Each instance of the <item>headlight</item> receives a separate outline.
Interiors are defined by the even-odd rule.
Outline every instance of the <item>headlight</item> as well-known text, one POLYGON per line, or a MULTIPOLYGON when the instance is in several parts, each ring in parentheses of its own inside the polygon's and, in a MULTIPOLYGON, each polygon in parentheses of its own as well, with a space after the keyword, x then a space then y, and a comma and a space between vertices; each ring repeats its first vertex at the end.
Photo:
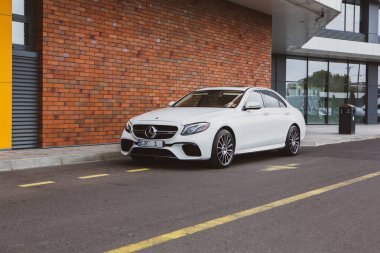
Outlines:
POLYGON ((129 133, 133 132, 132 131, 132 125, 130 121, 128 121, 125 127, 125 130, 129 133))
POLYGON ((183 130, 181 134, 182 135, 190 135, 202 132, 208 129, 210 125, 209 123, 205 122, 201 123, 197 123, 185 125, 183 130))

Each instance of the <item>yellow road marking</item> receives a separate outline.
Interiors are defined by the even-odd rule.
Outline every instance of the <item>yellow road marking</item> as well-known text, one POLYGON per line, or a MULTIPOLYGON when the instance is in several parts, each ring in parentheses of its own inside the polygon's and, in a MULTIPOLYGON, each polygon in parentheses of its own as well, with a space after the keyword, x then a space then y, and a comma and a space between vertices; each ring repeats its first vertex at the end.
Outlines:
POLYGON ((80 179, 90 179, 100 177, 108 176, 111 174, 95 174, 97 175, 92 175, 77 177, 80 179))
POLYGON ((284 166, 271 166, 267 168, 261 170, 264 171, 270 171, 287 170, 291 170, 296 169, 298 168, 298 164, 294 163, 296 164, 288 164, 284 166))
POLYGON ((192 226, 161 235, 136 243, 131 244, 120 248, 108 251, 107 253, 127 253, 134 252, 167 242, 176 239, 200 232, 205 230, 231 222, 236 220, 254 215, 278 207, 292 203, 318 195, 330 191, 375 177, 380 176, 380 171, 377 172, 328 186, 296 195, 280 200, 269 203, 222 217, 192 226))
POLYGON ((139 172, 144 171, 148 171, 151 169, 145 168, 141 168, 141 169, 127 170, 128 173, 139 172))
POLYGON ((45 185, 50 184, 56 183, 53 181, 45 181, 43 182, 39 182, 35 183, 27 184, 18 185, 18 186, 23 188, 30 187, 45 185))

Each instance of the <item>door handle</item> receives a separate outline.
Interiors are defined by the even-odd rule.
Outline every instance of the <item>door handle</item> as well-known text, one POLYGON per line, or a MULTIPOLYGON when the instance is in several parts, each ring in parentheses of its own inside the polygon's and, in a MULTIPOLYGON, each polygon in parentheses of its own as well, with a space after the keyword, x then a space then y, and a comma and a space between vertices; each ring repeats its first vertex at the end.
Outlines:
POLYGON ((269 115, 269 112, 263 112, 263 115, 269 115))
POLYGON ((287 111, 283 114, 288 115, 290 114, 289 111, 287 111))

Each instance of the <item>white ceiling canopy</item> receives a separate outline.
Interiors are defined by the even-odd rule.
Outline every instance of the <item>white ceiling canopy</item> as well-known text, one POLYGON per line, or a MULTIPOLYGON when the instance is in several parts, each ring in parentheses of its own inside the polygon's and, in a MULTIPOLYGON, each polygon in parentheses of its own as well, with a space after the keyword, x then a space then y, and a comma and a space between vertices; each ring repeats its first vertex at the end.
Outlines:
POLYGON ((229 0, 232 2, 267 14, 272 16, 272 48, 273 53, 286 53, 295 49, 299 49, 321 29, 340 13, 341 0, 229 0))

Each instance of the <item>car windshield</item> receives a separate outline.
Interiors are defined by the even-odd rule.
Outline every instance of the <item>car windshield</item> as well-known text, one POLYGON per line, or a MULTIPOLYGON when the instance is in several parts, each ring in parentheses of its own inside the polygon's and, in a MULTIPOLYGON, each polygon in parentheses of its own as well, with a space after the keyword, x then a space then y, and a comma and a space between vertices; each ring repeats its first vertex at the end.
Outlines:
POLYGON ((229 90, 203 90, 201 91, 196 91, 189 94, 174 104, 174 107, 204 107, 225 108, 235 108, 240 102, 245 91, 229 90))

